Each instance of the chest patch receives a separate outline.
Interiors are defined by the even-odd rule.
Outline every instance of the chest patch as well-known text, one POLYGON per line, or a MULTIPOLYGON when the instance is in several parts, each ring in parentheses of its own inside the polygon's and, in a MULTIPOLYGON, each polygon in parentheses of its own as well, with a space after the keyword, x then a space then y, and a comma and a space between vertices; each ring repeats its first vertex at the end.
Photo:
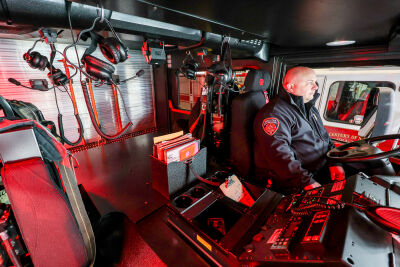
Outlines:
POLYGON ((279 120, 276 118, 267 118, 263 120, 262 126, 265 132, 266 133, 271 136, 276 132, 279 126, 279 120))

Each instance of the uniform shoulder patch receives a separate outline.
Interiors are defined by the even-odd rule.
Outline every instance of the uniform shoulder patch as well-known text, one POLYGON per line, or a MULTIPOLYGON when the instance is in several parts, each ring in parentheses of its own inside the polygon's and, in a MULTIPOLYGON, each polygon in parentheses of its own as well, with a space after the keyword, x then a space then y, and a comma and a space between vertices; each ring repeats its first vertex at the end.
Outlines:
POLYGON ((263 120, 262 126, 265 132, 266 133, 271 136, 275 134, 279 127, 279 120, 276 118, 267 118, 263 120))

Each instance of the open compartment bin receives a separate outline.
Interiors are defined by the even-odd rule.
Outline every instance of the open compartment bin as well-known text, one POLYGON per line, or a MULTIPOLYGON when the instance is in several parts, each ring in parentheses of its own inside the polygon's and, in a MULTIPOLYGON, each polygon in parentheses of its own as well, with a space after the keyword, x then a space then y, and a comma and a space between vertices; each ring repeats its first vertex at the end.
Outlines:
MULTIPOLYGON (((176 193, 180 191, 196 180, 196 178, 190 170, 189 166, 184 161, 176 162, 172 162, 168 164, 164 162, 159 160, 151 155, 152 185, 154 189, 158 191, 164 196, 168 199, 176 193)), ((207 148, 203 147, 197 154, 192 157, 191 165, 195 172, 202 176, 206 174, 207 160, 207 148)))

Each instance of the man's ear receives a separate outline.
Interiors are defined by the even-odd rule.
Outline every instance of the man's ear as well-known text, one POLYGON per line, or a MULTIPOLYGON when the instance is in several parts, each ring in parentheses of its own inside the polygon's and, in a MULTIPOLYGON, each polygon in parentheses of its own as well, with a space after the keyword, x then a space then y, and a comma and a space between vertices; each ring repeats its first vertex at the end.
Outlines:
POLYGON ((293 88, 294 84, 292 83, 286 83, 284 86, 288 92, 292 93, 293 92, 293 88))

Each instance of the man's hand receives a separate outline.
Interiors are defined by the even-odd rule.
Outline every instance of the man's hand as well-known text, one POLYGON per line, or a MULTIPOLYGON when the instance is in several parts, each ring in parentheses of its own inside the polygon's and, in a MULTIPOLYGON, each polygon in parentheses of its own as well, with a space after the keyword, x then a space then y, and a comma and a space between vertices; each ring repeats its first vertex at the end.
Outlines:
POLYGON ((304 187, 304 190, 310 190, 314 188, 322 186, 317 182, 315 182, 311 184, 304 187))
POLYGON ((340 181, 345 179, 345 172, 342 166, 330 166, 329 168, 331 176, 331 180, 334 181, 340 181))

